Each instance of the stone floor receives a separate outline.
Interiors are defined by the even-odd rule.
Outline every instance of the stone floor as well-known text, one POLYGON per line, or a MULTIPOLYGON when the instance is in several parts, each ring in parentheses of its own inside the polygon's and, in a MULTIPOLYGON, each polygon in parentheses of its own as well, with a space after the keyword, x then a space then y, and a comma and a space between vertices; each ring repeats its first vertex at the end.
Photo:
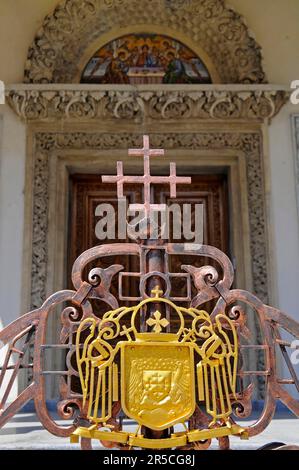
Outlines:
MULTIPOLYGON (((0 450, 8 449, 12 450, 29 449, 44 450, 57 449, 78 449, 79 445, 69 443, 68 439, 56 437, 47 432, 39 422, 34 413, 20 413, 13 418, 4 428, 0 430, 0 450)), ((295 444, 299 445, 299 420, 292 418, 288 415, 282 413, 277 415, 266 430, 260 435, 248 441, 243 441, 234 437, 231 438, 231 445, 232 449, 256 449, 270 442, 276 441, 288 444, 295 444)), ((128 420, 125 424, 125 430, 132 431, 136 431, 136 424, 128 420)), ((98 449, 104 448, 99 443, 95 443, 94 447, 98 449)), ((68 422, 57 419, 57 423, 67 425, 68 422)), ((214 444, 211 448, 217 448, 214 444)), ((251 423, 246 420, 246 424, 251 423)))

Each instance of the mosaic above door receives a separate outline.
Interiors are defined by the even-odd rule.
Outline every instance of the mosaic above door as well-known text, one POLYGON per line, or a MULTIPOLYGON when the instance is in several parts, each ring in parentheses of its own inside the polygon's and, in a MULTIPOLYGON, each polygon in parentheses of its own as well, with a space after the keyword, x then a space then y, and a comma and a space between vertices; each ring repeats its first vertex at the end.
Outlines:
POLYGON ((163 35, 149 34, 130 34, 114 40, 110 42, 98 50, 89 60, 81 76, 81 83, 122 84, 186 84, 211 83, 211 77, 206 67, 200 58, 190 49, 178 41, 163 35))

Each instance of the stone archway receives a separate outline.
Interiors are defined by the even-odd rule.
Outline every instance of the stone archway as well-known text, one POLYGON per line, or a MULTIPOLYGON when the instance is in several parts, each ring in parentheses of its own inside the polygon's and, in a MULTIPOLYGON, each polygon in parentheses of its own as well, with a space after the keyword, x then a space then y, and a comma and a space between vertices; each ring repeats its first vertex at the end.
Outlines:
POLYGON ((223 0, 76 0, 63 0, 55 9, 52 14, 47 15, 28 52, 24 78, 25 83, 79 83, 80 72, 91 55, 100 47, 110 40, 130 32, 141 32, 164 33, 184 43, 200 56, 208 67, 214 83, 265 83, 266 79, 262 66, 261 49, 252 36, 242 17, 232 9, 226 6, 223 0))

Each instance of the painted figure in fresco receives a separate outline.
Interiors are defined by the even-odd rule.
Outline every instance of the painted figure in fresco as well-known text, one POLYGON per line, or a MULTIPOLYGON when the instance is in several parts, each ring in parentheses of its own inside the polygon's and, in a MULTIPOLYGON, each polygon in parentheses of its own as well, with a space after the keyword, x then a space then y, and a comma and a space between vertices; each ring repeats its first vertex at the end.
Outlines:
POLYGON ((177 56, 172 51, 168 53, 169 62, 163 79, 163 83, 191 83, 209 83, 209 77, 202 75, 197 64, 191 60, 187 60, 184 56, 185 55, 177 56))
POLYGON ((147 67, 160 67, 161 65, 160 61, 160 57, 158 48, 154 46, 151 53, 148 56, 147 63, 147 67))
POLYGON ((170 51, 168 54, 168 57, 169 61, 163 81, 165 83, 173 83, 171 84, 180 83, 190 83, 191 80, 190 80, 185 71, 185 68, 183 62, 180 58, 176 57, 174 52, 170 51))
POLYGON ((136 63, 137 68, 138 67, 146 67, 150 66, 148 65, 150 60, 149 47, 149 46, 145 44, 142 46, 142 50, 140 54, 136 63))
POLYGON ((128 84, 129 82, 129 78, 127 77, 127 73, 129 69, 129 64, 125 61, 126 56, 125 52, 119 52, 114 59, 110 63, 109 68, 107 73, 108 79, 110 83, 123 84, 128 84))
POLYGON ((136 67, 138 62, 139 54, 138 47, 134 47, 130 55, 129 59, 129 63, 131 67, 136 67))

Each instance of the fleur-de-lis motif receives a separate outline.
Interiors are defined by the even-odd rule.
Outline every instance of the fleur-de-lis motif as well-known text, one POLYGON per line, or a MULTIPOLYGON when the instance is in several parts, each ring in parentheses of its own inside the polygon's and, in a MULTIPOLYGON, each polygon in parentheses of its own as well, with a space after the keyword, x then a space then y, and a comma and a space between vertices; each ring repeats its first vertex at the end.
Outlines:
POLYGON ((158 310, 154 312, 153 317, 155 318, 149 318, 146 322, 149 326, 153 326, 153 331, 156 333, 160 333, 162 329, 162 327, 165 328, 169 323, 169 321, 165 318, 161 318, 161 314, 158 310))

